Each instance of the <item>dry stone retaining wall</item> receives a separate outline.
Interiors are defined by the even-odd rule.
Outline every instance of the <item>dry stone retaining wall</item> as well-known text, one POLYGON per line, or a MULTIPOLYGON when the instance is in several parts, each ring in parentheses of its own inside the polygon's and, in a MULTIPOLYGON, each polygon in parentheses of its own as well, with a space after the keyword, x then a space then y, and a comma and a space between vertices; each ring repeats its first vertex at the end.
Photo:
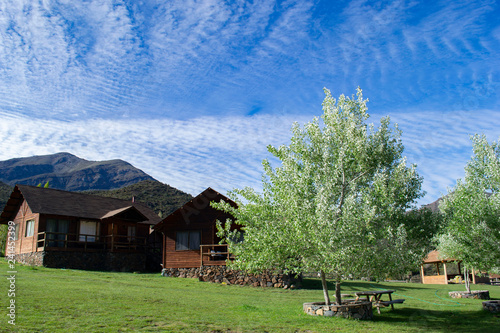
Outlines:
POLYGON ((26 265, 35 266, 43 266, 44 252, 31 252, 29 253, 18 254, 14 255, 14 257, 15 261, 22 264, 26 265))
POLYGON ((300 278, 294 278, 293 276, 285 274, 274 274, 270 272, 266 272, 259 274, 246 273, 242 271, 229 269, 225 266, 204 266, 200 268, 167 268, 162 270, 162 276, 189 278, 197 278, 202 281, 218 283, 242 285, 250 285, 256 287, 272 287, 277 288, 292 289, 300 287, 300 278))

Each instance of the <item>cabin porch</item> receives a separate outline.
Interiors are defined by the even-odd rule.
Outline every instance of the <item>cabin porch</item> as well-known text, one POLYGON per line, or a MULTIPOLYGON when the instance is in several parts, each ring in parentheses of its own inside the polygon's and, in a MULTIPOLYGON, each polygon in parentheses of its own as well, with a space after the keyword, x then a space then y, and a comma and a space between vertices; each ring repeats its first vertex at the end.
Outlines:
POLYGON ((45 251, 72 251, 97 252, 101 251, 108 252, 144 252, 147 244, 146 237, 142 237, 126 235, 103 235, 70 233, 50 232, 39 232, 37 235, 37 241, 36 252, 45 251))

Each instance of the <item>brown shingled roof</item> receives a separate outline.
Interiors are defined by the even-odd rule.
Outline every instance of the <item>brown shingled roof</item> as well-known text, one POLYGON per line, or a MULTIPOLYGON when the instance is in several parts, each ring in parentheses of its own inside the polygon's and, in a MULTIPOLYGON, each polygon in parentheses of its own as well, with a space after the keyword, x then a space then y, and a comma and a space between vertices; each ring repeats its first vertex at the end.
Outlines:
POLYGON ((209 207, 209 203, 212 201, 218 202, 222 200, 228 203, 233 207, 237 207, 236 203, 224 195, 216 191, 210 187, 209 187, 165 218, 153 228, 156 230, 162 230, 166 224, 182 219, 183 214, 190 215, 190 212, 196 211, 195 216, 199 209, 203 209, 209 207))
POLYGON ((136 202, 75 192, 70 192, 61 190, 23 185, 16 185, 0 217, 0 223, 5 223, 14 218, 15 210, 23 197, 26 200, 32 212, 37 213, 63 216, 93 219, 101 219, 113 216, 122 212, 132 209, 137 211, 137 216, 146 218, 140 223, 153 224, 159 223, 160 219, 156 213, 144 205, 136 202))

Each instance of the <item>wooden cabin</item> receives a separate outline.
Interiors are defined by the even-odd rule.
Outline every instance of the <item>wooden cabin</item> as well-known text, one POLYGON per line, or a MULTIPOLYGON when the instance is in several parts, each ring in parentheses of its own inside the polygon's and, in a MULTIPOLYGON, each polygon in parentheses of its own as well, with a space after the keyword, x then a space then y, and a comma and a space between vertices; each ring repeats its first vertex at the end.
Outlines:
MULTIPOLYGON (((421 266, 421 282, 424 284, 438 284, 461 283, 464 279, 464 273, 460 261, 450 258, 442 259, 438 251, 435 250, 430 252, 424 260, 421 266)), ((469 276, 470 280, 473 284, 482 283, 489 283, 489 277, 481 276, 476 270, 472 270, 469 276)))
POLYGON ((13 224, 15 229, 14 252, 6 255, 13 254, 17 262, 34 265, 41 265, 51 267, 103 270, 144 270, 147 257, 147 239, 150 235, 151 226, 161 221, 157 214, 146 206, 135 202, 80 193, 23 185, 16 185, 0 217, 0 224, 13 224))
POLYGON ((233 218, 231 215, 215 209, 210 206, 210 202, 224 200, 236 208, 236 203, 211 188, 207 189, 175 211, 164 219, 154 227, 155 231, 160 231, 163 235, 163 257, 162 262, 163 268, 194 268, 206 265, 225 265, 227 260, 230 256, 227 250, 227 245, 222 245, 218 244, 221 240, 217 235, 216 220, 224 222, 229 218, 233 218))

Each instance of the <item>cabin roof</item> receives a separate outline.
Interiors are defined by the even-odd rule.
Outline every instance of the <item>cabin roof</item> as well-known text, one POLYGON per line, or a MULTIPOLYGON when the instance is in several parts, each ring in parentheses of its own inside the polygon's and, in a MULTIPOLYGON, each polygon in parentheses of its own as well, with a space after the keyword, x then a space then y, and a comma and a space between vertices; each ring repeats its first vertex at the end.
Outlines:
POLYGON ((149 208, 142 204, 130 201, 75 192, 70 192, 61 190, 23 185, 16 185, 3 211, 0 216, 0 223, 4 224, 13 219, 17 211, 17 208, 24 198, 28 204, 32 212, 35 213, 92 219, 102 219, 111 217, 128 212, 133 213, 134 219, 138 222, 146 224, 156 224, 161 220, 156 213, 149 208))
POLYGON ((214 201, 218 202, 222 200, 229 203, 232 207, 237 207, 236 203, 224 195, 216 191, 210 187, 209 187, 189 201, 172 213, 165 218, 159 223, 155 225, 154 229, 159 230, 163 229, 165 225, 170 224, 178 224, 179 219, 184 220, 186 216, 193 214, 197 215, 199 211, 206 209, 211 207, 209 202, 214 201))

